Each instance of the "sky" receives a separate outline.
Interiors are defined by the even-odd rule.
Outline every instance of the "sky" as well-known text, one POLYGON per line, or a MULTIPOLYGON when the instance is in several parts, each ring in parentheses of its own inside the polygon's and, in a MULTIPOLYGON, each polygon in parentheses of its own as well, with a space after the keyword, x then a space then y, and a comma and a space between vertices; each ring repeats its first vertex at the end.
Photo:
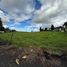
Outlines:
POLYGON ((64 24, 65 21, 66 23, 67 19, 67 0, 0 0, 0 18, 2 18, 4 28, 5 27, 9 27, 11 29, 16 29, 18 31, 25 31, 29 32, 34 31, 39 31, 39 27, 48 27, 52 25, 53 24, 55 26, 60 26, 64 24))

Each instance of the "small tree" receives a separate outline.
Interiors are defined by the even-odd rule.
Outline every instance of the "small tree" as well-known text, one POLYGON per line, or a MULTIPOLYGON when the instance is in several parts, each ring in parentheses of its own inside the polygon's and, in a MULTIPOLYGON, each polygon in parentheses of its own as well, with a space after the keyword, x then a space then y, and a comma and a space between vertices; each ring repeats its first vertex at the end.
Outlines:
POLYGON ((47 28, 45 28, 45 31, 47 31, 47 28))
POLYGON ((51 25, 51 29, 53 32, 54 28, 54 25, 51 25))
POLYGON ((16 30, 11 30, 12 32, 16 32, 16 30))
POLYGON ((43 30, 40 26, 40 31, 44 31, 43 30))

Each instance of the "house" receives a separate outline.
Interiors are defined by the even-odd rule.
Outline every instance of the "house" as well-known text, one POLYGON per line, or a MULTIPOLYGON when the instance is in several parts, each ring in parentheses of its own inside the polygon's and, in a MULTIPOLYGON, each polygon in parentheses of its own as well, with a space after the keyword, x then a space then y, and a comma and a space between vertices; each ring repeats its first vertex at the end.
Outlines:
POLYGON ((0 33, 4 33, 4 31, 0 31, 0 33))
POLYGON ((55 27, 54 31, 64 32, 64 27, 62 26, 58 26, 60 27, 55 27))

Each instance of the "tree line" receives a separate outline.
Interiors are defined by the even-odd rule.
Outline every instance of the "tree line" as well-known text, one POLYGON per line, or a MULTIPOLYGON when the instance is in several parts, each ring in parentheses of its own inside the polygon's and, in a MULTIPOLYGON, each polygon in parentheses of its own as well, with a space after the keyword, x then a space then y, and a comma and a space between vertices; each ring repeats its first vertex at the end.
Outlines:
POLYGON ((56 31, 67 32, 67 22, 63 22, 65 23, 63 25, 58 27, 54 27, 54 25, 50 25, 52 26, 49 28, 45 28, 45 29, 41 27, 40 28, 39 30, 42 31, 56 31))

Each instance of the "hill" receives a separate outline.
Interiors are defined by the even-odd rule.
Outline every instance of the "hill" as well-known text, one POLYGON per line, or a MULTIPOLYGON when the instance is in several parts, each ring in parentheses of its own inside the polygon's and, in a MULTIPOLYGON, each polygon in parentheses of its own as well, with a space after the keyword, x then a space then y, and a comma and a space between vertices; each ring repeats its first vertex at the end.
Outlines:
POLYGON ((26 47, 32 46, 36 46, 49 48, 58 49, 66 49, 67 47, 67 33, 61 32, 13 32, 13 37, 11 38, 12 33, 6 33, 0 34, 0 39, 3 40, 7 40, 12 43, 12 44, 17 46, 20 47, 25 46, 23 47, 28 46, 26 47))

